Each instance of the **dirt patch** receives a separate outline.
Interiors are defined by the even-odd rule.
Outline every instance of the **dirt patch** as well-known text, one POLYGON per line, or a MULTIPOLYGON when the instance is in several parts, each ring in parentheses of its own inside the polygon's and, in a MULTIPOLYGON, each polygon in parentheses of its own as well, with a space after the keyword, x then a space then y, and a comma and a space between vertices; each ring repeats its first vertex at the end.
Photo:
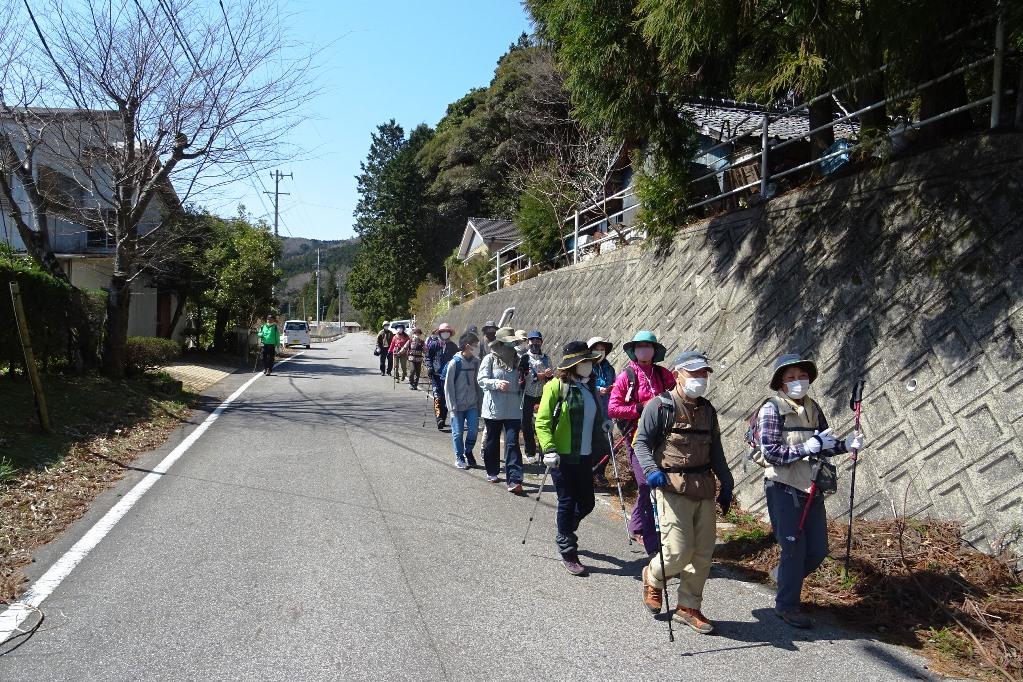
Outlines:
MULTIPOLYGON (((1018 680, 1023 678, 1023 581, 1013 558, 1007 551, 996 557, 983 553, 963 541, 958 524, 939 520, 896 519, 871 521, 857 520, 854 526, 854 541, 849 574, 844 571, 847 524, 829 521, 829 544, 834 554, 804 584, 802 600, 833 616, 837 622, 871 633, 882 640, 918 649, 933 662, 932 668, 940 673, 973 678, 1018 680)), ((728 514, 735 527, 726 534, 716 560, 734 567, 752 579, 768 582, 768 571, 778 562, 779 550, 768 525, 753 516, 736 510, 728 514)))
POLYGON ((195 396, 189 393, 167 398, 145 379, 112 381, 95 377, 45 377, 45 383, 54 432, 43 436, 34 427, 31 396, 27 386, 10 380, 0 383, 0 391, 4 396, 5 413, 0 418, 0 474, 0 603, 14 601, 27 586, 23 568, 32 561, 32 551, 51 541, 83 515, 96 497, 122 478, 136 457, 163 444, 171 432, 188 419, 195 396))

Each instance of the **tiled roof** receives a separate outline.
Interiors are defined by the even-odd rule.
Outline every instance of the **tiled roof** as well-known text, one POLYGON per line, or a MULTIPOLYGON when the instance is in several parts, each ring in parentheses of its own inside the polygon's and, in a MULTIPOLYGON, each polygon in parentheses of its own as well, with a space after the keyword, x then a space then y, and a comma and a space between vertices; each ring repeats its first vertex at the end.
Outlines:
MULTIPOLYGON (((715 139, 726 139, 740 135, 760 136, 762 128, 762 117, 766 110, 761 107, 736 102, 719 104, 693 103, 684 105, 684 110, 692 114, 698 129, 702 134, 715 139)), ((768 131, 771 138, 784 140, 805 137, 810 129, 808 114, 799 112, 783 116, 767 111, 771 117, 768 131)), ((859 124, 854 121, 847 121, 834 125, 836 138, 849 138, 858 136, 859 124)))
POLYGON ((501 219, 469 218, 469 222, 478 233, 486 240, 506 241, 510 242, 519 239, 519 230, 513 221, 501 219))

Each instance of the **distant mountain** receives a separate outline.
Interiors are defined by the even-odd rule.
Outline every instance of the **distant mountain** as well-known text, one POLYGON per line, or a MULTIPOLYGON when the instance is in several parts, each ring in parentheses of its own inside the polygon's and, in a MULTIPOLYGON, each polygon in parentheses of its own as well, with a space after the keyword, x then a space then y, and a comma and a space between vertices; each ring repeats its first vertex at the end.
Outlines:
MULTIPOLYGON (((315 288, 312 284, 317 263, 317 248, 320 251, 321 291, 322 312, 335 311, 337 303, 337 283, 339 279, 343 283, 351 268, 358 245, 358 239, 338 240, 320 240, 297 237, 283 238, 283 256, 278 266, 282 271, 282 284, 278 295, 284 312, 293 316, 313 317, 315 308, 315 288)), ((343 295, 343 310, 350 311, 347 295, 343 295)))

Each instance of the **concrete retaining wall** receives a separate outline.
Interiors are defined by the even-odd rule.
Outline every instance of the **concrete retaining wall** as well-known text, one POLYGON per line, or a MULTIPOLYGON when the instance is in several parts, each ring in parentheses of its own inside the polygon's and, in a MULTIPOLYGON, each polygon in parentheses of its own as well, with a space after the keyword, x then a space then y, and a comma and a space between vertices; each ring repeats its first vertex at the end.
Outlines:
MULTIPOLYGON (((566 340, 602 335, 617 342, 612 361, 619 369, 625 360, 619 346, 638 329, 652 329, 669 348, 669 355, 694 347, 709 352, 715 366, 710 397, 721 413, 723 437, 744 507, 764 511, 760 470, 753 465, 744 471, 744 420, 768 394, 769 366, 776 355, 791 351, 815 357, 822 374, 812 390, 840 434, 850 429, 849 390, 855 378, 865 378, 864 429, 870 440, 857 474, 857 514, 876 517, 898 513, 961 519, 968 539, 983 547, 1023 523, 1023 469, 1020 440, 1023 435, 1023 304, 1023 135, 1006 135, 970 140, 772 200, 767 205, 711 219, 686 229, 667 250, 629 247, 571 267, 548 273, 453 308, 446 319, 458 329, 498 316, 506 306, 516 306, 514 327, 542 329, 554 360, 566 340)), ((829 512, 838 516, 848 504, 848 469, 843 463, 839 492, 829 499, 829 512)))

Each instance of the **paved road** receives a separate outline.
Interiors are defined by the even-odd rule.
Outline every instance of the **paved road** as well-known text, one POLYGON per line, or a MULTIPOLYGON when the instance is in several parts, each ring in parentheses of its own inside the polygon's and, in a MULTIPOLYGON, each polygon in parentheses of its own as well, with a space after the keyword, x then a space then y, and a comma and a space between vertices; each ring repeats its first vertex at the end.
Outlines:
MULTIPOLYGON (((392 384, 374 370, 369 336, 354 335, 307 352, 251 386, 140 501, 41 606, 47 617, 35 637, 0 659, 0 680, 167 680, 504 679, 711 679, 715 680, 918 679, 928 674, 912 654, 828 625, 808 633, 790 630, 772 617, 770 591, 713 573, 704 611, 717 621, 720 635, 707 637, 680 630, 669 645, 664 624, 653 619, 640 603, 639 558, 627 548, 620 523, 601 505, 579 532, 592 576, 574 579, 562 570, 553 543, 553 509, 543 504, 527 547, 519 542, 532 503, 485 482, 482 473, 455 470, 448 436, 422 424, 427 397, 392 384)), ((40 572, 104 509, 98 509, 64 538, 39 554, 40 572)), ((249 377, 233 374, 218 388, 226 395, 249 377)), ((116 500, 116 492, 100 501, 100 508, 116 500)))

